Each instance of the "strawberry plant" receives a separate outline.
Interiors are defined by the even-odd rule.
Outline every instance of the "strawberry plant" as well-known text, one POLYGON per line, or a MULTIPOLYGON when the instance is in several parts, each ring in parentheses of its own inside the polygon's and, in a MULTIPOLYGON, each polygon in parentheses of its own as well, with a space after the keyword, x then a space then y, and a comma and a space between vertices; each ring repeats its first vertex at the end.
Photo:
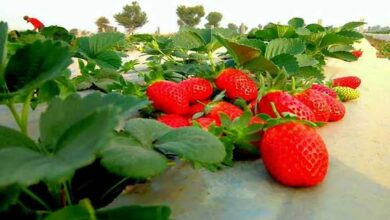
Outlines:
POLYGON ((7 57, 7 25, 0 22, 0 102, 9 108, 19 128, 20 131, 0 125, 0 167, 0 194, 2 198, 0 205, 0 217, 7 219, 66 219, 73 218, 96 219, 122 219, 130 216, 137 219, 168 219, 171 210, 165 206, 142 207, 132 206, 100 210, 119 195, 126 185, 139 182, 162 173, 171 163, 172 158, 180 158, 190 162, 197 167, 203 166, 207 168, 221 163, 225 157, 225 149, 222 143, 214 136, 198 128, 193 127, 173 129, 153 119, 139 119, 134 117, 138 110, 148 105, 147 99, 113 93, 104 95, 95 92, 82 97, 78 94, 62 94, 61 90, 54 94, 41 96, 42 91, 52 91, 49 83, 66 76, 66 69, 71 62, 72 53, 70 47, 62 43, 49 40, 27 43, 7 57), (36 104, 47 103, 47 107, 41 115, 39 121, 39 138, 30 137, 28 130, 29 113, 33 98, 39 100, 36 104), (19 113, 19 102, 22 106, 19 113))

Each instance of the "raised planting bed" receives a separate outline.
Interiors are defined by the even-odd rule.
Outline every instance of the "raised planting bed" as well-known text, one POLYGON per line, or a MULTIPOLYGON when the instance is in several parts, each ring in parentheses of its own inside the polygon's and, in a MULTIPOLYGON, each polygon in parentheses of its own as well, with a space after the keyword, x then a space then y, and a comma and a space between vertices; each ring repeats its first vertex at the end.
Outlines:
POLYGON ((7 40, 7 25, 0 22, 0 145, 0 219, 10 219, 142 219, 385 219, 390 215, 389 142, 390 130, 386 128, 390 120, 390 114, 386 110, 390 105, 388 80, 390 65, 387 59, 376 59, 375 51, 355 28, 364 23, 350 22, 338 28, 323 27, 316 24, 305 24, 303 19, 293 18, 286 25, 270 24, 261 29, 255 29, 244 35, 225 29, 202 29, 184 28, 173 36, 135 35, 128 38, 119 33, 103 33, 76 39, 62 28, 52 27, 41 33, 23 32, 7 40), (121 60, 126 50, 123 45, 141 48, 141 59, 121 60), (72 72, 67 70, 73 60, 72 72))

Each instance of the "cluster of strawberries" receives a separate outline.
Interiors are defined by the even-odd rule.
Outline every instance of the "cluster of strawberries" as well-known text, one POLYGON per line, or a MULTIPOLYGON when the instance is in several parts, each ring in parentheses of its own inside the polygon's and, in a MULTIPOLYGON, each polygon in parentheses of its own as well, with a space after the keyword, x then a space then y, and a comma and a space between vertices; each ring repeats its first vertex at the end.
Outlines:
MULTIPOLYGON (((280 90, 269 90, 258 101, 259 89, 255 81, 242 71, 235 69, 225 69, 217 77, 214 82, 216 89, 225 92, 225 96, 230 100, 244 99, 254 114, 249 124, 263 124, 264 128, 261 133, 262 137, 257 146, 269 173, 279 182, 288 186, 312 186, 321 182, 327 173, 328 163, 328 153, 324 142, 313 127, 308 125, 312 122, 331 122, 341 120, 345 114, 345 107, 337 98, 336 91, 324 85, 314 84, 309 89, 293 94, 280 90), (265 117, 257 117, 258 112, 265 117)), ((234 120, 243 114, 243 110, 230 102, 221 100, 217 101, 210 100, 214 92, 213 84, 208 80, 201 78, 190 78, 178 83, 167 81, 158 81, 150 85, 146 92, 155 109, 164 112, 157 120, 171 127, 175 128, 197 124, 207 131, 209 125, 220 126, 221 122, 221 114, 225 114, 230 120, 234 120)), ((351 87, 355 88, 360 85, 360 80, 356 76, 332 80, 335 86, 351 87)))

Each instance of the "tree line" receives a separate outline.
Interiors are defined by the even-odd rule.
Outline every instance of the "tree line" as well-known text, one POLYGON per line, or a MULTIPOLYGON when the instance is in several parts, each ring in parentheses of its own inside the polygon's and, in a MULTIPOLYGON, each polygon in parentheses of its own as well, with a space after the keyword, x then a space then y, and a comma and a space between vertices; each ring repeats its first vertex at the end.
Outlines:
MULTIPOLYGON (((207 19, 206 20, 206 24, 204 26, 207 28, 216 28, 220 27, 221 19, 222 21, 223 15, 219 12, 215 11, 211 11, 206 15, 204 7, 201 5, 192 6, 178 5, 176 11, 178 17, 177 24, 181 27, 195 27, 199 25, 203 18, 207 19)), ((126 29, 127 33, 131 34, 137 29, 145 25, 148 21, 148 17, 146 13, 141 8, 138 2, 135 1, 130 4, 126 5, 122 8, 122 11, 114 15, 113 17, 118 24, 122 26, 126 29)), ((98 32, 108 32, 117 31, 117 27, 111 25, 110 21, 107 17, 101 16, 95 22, 98 32)), ((243 23, 239 26, 233 23, 228 23, 227 28, 235 30, 239 32, 245 32, 248 28, 243 23)), ((72 33, 78 33, 78 29, 72 29, 72 33)), ((155 33, 159 34, 160 30, 158 27, 155 33)))

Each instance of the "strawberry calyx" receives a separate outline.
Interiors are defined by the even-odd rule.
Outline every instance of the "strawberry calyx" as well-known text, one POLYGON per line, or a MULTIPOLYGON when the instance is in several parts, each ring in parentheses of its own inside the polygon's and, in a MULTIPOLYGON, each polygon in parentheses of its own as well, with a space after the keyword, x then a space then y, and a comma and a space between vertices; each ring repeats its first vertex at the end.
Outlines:
POLYGON ((277 110, 275 105, 272 101, 270 104, 273 111, 276 116, 276 118, 274 118, 266 114, 259 114, 259 117, 265 121, 266 121, 266 123, 263 128, 264 131, 268 129, 277 125, 286 123, 291 122, 296 122, 307 125, 311 127, 320 127, 324 125, 326 123, 320 122, 314 122, 307 120, 302 120, 298 118, 295 114, 288 112, 283 112, 280 114, 277 110))

